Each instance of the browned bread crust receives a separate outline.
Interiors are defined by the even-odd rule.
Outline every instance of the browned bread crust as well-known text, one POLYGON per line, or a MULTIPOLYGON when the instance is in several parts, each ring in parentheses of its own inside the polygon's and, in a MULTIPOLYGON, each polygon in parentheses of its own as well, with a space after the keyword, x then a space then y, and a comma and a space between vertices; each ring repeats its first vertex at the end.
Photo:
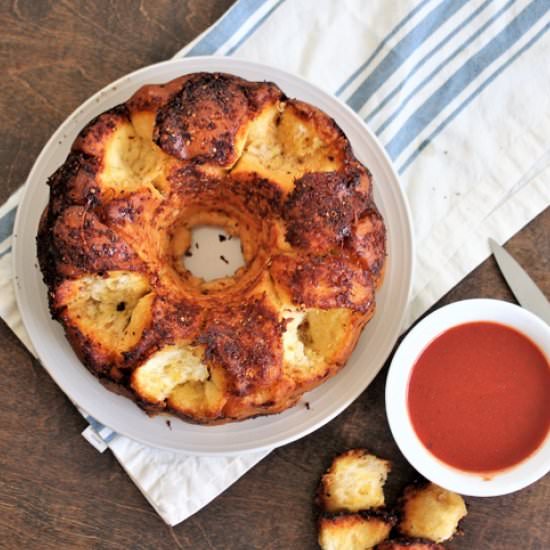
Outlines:
POLYGON ((445 550, 443 545, 423 539, 414 539, 401 538, 394 540, 388 540, 376 545, 375 550, 445 550))
POLYGON ((111 388, 131 397, 148 412, 169 412, 196 423, 213 424, 279 412, 293 405, 301 395, 335 374, 345 363, 375 308, 375 292, 382 282, 385 257, 385 226, 373 200, 371 174, 353 156, 349 142, 333 120, 313 106, 289 98, 272 82, 251 82, 222 73, 195 73, 161 85, 145 86, 126 102, 98 116, 80 132, 64 164, 49 178, 50 200, 41 220, 37 240, 39 262, 48 290, 52 316, 63 324, 67 337, 85 366, 111 388), (246 265, 230 277, 207 282, 192 275, 180 259, 190 242, 190 229, 199 224, 217 225, 241 239, 246 265))
POLYGON ((379 543, 388 537, 395 523, 396 519, 391 513, 379 511, 360 511, 360 512, 331 515, 323 514, 318 521, 318 538, 319 546, 324 550, 361 550, 373 548, 379 543))

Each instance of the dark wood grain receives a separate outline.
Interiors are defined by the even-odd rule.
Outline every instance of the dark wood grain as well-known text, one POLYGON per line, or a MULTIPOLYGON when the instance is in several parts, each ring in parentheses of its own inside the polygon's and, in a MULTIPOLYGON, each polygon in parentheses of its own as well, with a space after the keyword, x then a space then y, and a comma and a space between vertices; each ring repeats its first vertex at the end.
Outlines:
MULTIPOLYGON (((172 530, 163 524, 110 453, 98 454, 79 434, 86 424, 71 404, 5 325, 0 323, 0 368, 2 373, 0 416, 0 548, 78 548, 125 549, 129 548, 256 549, 316 549, 311 498, 319 477, 335 454, 353 446, 364 446, 395 462, 388 489, 391 500, 415 474, 402 457, 391 438, 385 418, 383 394, 386 367, 353 405, 322 429, 300 441, 277 450, 203 510, 172 530)), ((166 59, 220 16, 231 2, 214 0, 55 2, 29 0, 0 3, 0 61, 3 77, 0 101, 2 183, 0 187, 0 203, 21 184, 44 143, 62 120, 89 95, 121 75, 149 63, 166 59)), ((447 546, 454 550, 546 549, 550 547, 550 481, 548 477, 527 489, 502 498, 468 499, 470 513, 464 524, 465 535, 447 546)), ((550 251, 550 212, 546 211, 515 236, 506 247, 524 264, 546 293, 550 293, 549 265, 550 251)), ((480 296, 514 301, 491 258, 482 264, 437 305, 480 296)))

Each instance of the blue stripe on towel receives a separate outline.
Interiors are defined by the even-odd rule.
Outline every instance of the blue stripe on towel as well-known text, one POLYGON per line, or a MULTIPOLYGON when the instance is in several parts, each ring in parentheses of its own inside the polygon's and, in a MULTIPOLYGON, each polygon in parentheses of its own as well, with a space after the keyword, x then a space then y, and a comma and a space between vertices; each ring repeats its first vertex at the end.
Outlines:
POLYGON ((466 63, 435 92, 411 115, 400 130, 385 147, 392 160, 396 158, 441 111, 469 85, 477 76, 521 38, 550 8, 550 0, 534 0, 513 20, 498 34, 475 55, 470 58, 466 63))
POLYGON ((96 431, 98 435, 100 431, 106 428, 103 424, 99 422, 93 417, 89 415, 87 417, 86 415, 86 420, 90 425, 96 431))
MULTIPOLYGON (((458 33, 475 19, 487 6, 491 4, 494 0, 487 0, 448 34, 435 46, 413 67, 402 81, 373 109, 365 119, 367 123, 379 112, 384 108, 387 103, 397 95, 416 72, 436 53, 458 33)), ((474 36, 479 35, 486 25, 477 31, 474 36)), ((511 0, 508 5, 509 5, 517 0, 511 0)), ((504 8, 499 11, 500 14, 504 8)))
POLYGON ((279 0, 275 5, 271 7, 261 19, 254 24, 252 28, 248 30, 248 31, 238 42, 227 51, 225 55, 230 55, 234 53, 239 46, 249 38, 268 17, 286 0, 279 0))
POLYGON ((196 44, 185 54, 186 57, 213 54, 235 34, 240 29, 244 22, 260 9, 264 4, 271 0, 239 0, 215 26, 196 44))
POLYGON ((384 58, 354 92, 347 101, 348 105, 357 112, 368 100, 409 57, 412 53, 465 4, 469 0, 445 0, 436 7, 403 38, 384 58))
POLYGON ((504 64, 500 67, 468 96, 448 117, 444 119, 432 133, 420 145, 408 158, 399 169, 399 173, 402 174, 429 143, 470 103, 507 68, 523 53, 527 50, 544 34, 550 29, 550 23, 546 25, 519 50, 504 64))
POLYGON ((12 235, 17 206, 15 206, 0 218, 0 242, 4 241, 7 238, 12 235))
POLYGON ((0 259, 6 255, 12 252, 12 248, 10 245, 8 248, 0 253, 0 259))
POLYGON ((336 91, 336 95, 340 95, 347 86, 361 74, 369 65, 382 49, 412 17, 431 0, 424 0, 419 4, 404 17, 392 30, 379 44, 372 54, 369 57, 336 91))
POLYGON ((111 431, 105 437, 101 436, 100 436, 105 443, 107 444, 111 443, 114 438, 118 436, 119 435, 115 432, 111 431))
POLYGON ((398 107, 380 126, 375 132, 378 135, 382 133, 387 127, 400 113, 409 102, 418 92, 421 89, 432 80, 434 76, 438 73, 450 62, 463 51, 515 2, 517 0, 511 0, 497 12, 483 25, 478 30, 475 34, 470 37, 461 45, 457 48, 447 57, 426 77, 404 98, 398 107))

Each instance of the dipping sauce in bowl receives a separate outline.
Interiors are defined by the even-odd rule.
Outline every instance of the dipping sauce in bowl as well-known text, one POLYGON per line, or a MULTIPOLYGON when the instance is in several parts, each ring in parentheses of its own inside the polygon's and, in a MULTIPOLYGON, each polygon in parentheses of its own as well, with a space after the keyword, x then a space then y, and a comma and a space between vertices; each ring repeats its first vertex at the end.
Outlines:
POLYGON ((456 326, 442 333, 425 348, 412 368, 408 388, 408 410, 413 427, 419 439, 432 454, 452 467, 473 472, 493 472, 511 467, 528 457, 539 447, 546 437, 550 428, 550 367, 543 353, 529 338, 510 327, 495 322, 472 322, 456 326))
POLYGON ((392 360, 386 382, 386 412, 390 428, 396 442, 408 462, 427 479, 449 490, 472 496, 493 496, 507 494, 521 489, 550 473, 550 326, 530 312, 512 303, 488 299, 474 299, 452 303, 432 312, 413 327, 399 345, 392 360))

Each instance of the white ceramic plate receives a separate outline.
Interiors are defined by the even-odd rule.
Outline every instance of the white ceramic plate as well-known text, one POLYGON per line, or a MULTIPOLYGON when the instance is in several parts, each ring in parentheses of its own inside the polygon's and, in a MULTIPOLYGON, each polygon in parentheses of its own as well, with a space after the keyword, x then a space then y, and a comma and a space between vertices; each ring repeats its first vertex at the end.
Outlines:
POLYGON ((274 68, 230 58, 214 57, 198 57, 170 61, 146 67, 120 79, 97 93, 71 114, 53 135, 42 151, 28 177, 25 194, 17 213, 14 234, 14 262, 17 300, 24 324, 42 363, 59 386, 72 400, 102 423, 122 434, 152 446, 195 454, 234 454, 279 446, 304 436, 325 424, 351 403, 368 385, 379 371, 390 352, 400 331, 410 290, 413 261, 413 246, 410 217, 406 201, 397 176, 381 145, 360 119, 344 104, 303 79, 274 68), (288 96, 302 99, 322 109, 334 118, 347 135, 359 160, 369 167, 375 177, 375 198, 388 226, 389 258, 384 286, 379 295, 377 313, 365 330, 353 355, 346 366, 336 377, 306 395, 310 409, 301 404, 281 414, 217 427, 205 427, 174 420, 168 429, 164 417, 149 418, 131 401, 107 391, 80 363, 65 338, 61 326, 50 319, 46 296, 46 289, 37 266, 35 240, 40 215, 48 200, 47 177, 64 161, 79 130, 91 119, 107 109, 128 99, 131 94, 144 84, 165 82, 183 74, 198 71, 222 71, 235 74, 251 80, 269 80, 279 85, 288 96))
POLYGON ((521 462, 507 469, 489 474, 467 472, 456 469, 439 460, 426 449, 416 434, 411 422, 407 405, 408 388, 411 371, 419 356, 434 339, 452 327, 465 323, 483 321, 496 322, 513 328, 530 338, 549 359, 550 355, 550 327, 535 315, 515 304, 491 299, 473 299, 453 303, 437 310, 426 317, 412 329, 400 345, 393 358, 386 382, 386 410, 391 431, 400 449, 412 466, 428 479, 452 491, 471 496, 495 496, 514 492, 527 486, 547 474, 550 469, 550 434, 538 449, 521 462))

